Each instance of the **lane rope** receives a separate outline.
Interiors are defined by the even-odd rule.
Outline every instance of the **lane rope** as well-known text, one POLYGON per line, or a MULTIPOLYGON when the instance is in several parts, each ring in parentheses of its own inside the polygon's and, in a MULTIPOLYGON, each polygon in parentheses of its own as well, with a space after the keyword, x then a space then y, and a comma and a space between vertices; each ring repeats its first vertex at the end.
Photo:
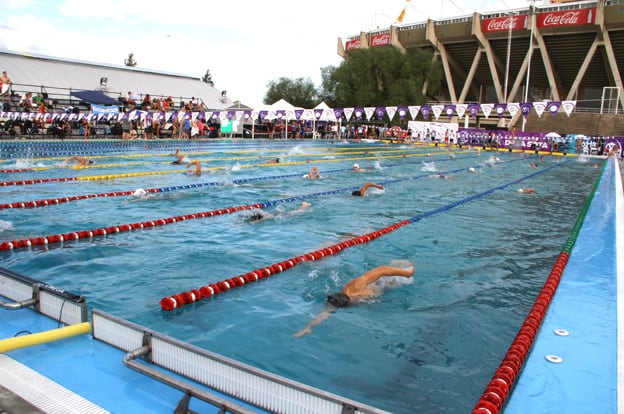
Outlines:
MULTIPOLYGON (((73 201, 96 198, 107 197, 125 196, 133 194, 134 190, 126 190, 124 191, 90 194, 62 197, 58 197, 47 199, 40 199, 28 201, 20 201, 0 204, 0 210, 16 208, 30 208, 50 206, 73 201)), ((192 184, 146 189, 145 191, 149 193, 169 192, 173 191, 210 186, 220 186, 229 184, 225 182, 205 182, 192 184)), ((256 177, 231 180, 235 184, 243 184, 258 181, 265 181, 288 178, 296 178, 301 177, 301 172, 288 174, 263 177, 256 177)), ((352 168, 341 168, 339 169, 325 170, 322 174, 327 174, 348 171, 352 168)), ((98 179, 111 179, 127 175, 116 174, 114 175, 107 175, 98 177, 98 179)), ((418 162, 390 164, 384 167, 387 168, 409 164, 418 164, 418 162)), ((77 178, 66 180, 69 181, 83 181, 77 178)), ((449 160, 437 160, 441 162, 451 161, 449 160)), ((178 172, 183 172, 187 170, 175 170, 178 172)))
POLYGON ((229 290, 282 272, 303 262, 319 260, 338 253, 345 249, 361 244, 369 242, 409 224, 418 222, 426 218, 454 208, 469 202, 486 196, 496 191, 504 189, 519 182, 551 170, 562 165, 568 161, 564 161, 523 177, 495 187, 432 210, 428 211, 373 232, 358 236, 343 242, 335 244, 329 247, 304 254, 236 276, 203 286, 199 288, 165 297, 159 301, 162 310, 170 311, 229 290))
MULTIPOLYGON (((321 196, 336 194, 347 191, 351 191, 360 187, 357 186, 351 186, 351 187, 296 196, 247 205, 231 207, 227 208, 160 219, 144 221, 130 224, 124 224, 102 228, 57 234, 46 236, 33 237, 26 239, 13 240, 0 243, 0 251, 5 251, 41 245, 47 245, 53 243, 57 243, 82 239, 90 239, 95 236, 104 236, 127 231, 160 226, 190 219, 196 219, 231 213, 243 210, 247 210, 256 208, 260 209, 282 203, 286 203, 321 196)), ((430 173, 421 175, 383 182, 384 185, 421 178, 429 177, 430 173)), ((450 171, 452 173, 468 169, 462 168, 450 171)), ((199 184, 190 184, 184 187, 191 188, 199 184)), ((517 160, 509 160, 508 163, 517 160)), ((545 171, 554 167, 548 167, 545 171)))
MULTIPOLYGON (((571 232, 532 307, 507 351, 502 361, 473 410, 473 414, 498 414, 502 408, 517 379, 535 339, 557 289, 568 262, 572 249, 575 244, 605 170, 607 164, 606 162, 599 176, 594 184, 594 188, 588 196, 571 232)), ((610 168, 608 172, 613 173, 614 168, 610 168)))

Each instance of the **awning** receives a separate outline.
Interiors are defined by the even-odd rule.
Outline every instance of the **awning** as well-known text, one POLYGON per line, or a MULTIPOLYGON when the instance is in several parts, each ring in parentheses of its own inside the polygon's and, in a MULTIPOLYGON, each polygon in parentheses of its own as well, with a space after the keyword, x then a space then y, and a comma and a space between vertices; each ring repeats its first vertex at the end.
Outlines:
POLYGON ((71 95, 89 103, 103 105, 120 105, 119 101, 110 97, 99 91, 90 91, 86 90, 84 91, 79 91, 71 92, 71 95))

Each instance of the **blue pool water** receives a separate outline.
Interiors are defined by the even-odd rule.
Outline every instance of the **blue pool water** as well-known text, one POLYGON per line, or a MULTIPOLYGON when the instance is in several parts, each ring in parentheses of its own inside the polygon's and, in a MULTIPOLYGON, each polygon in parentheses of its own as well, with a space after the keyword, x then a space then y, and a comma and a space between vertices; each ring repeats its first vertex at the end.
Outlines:
POLYGON ((3 209, 0 214, 0 242, 120 225, 275 200, 292 200, 266 208, 276 217, 257 223, 248 223, 249 211, 184 221, 152 228, 0 253, 4 267, 87 297, 90 306, 277 374, 397 413, 428 412, 468 412, 475 404, 526 315, 562 247, 601 169, 584 160, 548 157, 541 161, 533 154, 497 153, 500 162, 488 163, 489 152, 456 151, 453 157, 441 148, 358 144, 249 141, 245 142, 152 143, 123 147, 102 147, 90 153, 76 142, 45 151, 37 147, 13 149, 24 156, 5 158, 0 168, 35 168, 27 172, 2 173, 2 182, 41 178, 114 175, 116 178, 0 187, 0 204, 145 188, 177 188, 141 199, 130 196, 93 198, 44 207, 3 209), (161 298, 223 280, 368 233, 413 217, 422 218, 368 243, 358 245, 322 260, 303 263, 285 272, 170 312, 162 311, 158 303, 161 298), (322 310, 325 297, 362 272, 395 259, 410 260, 417 268, 413 279, 388 288, 385 294, 368 305, 339 310, 309 335, 298 339, 292 336, 322 310), (202 177, 188 176, 169 154, 178 146, 205 167, 202 177), (64 156, 82 151, 97 158, 94 168, 76 169, 60 166, 64 156), (385 184, 384 192, 370 190, 363 199, 350 196, 351 191, 367 181, 385 184), (316 181, 302 178, 316 164, 325 178, 316 181), (286 216, 304 200, 312 204, 302 215, 286 216), (518 187, 534 187, 537 194, 518 194, 518 187), (434 171, 451 171, 446 179, 433 177, 434 171), (355 161, 367 172, 350 171, 355 161), (181 190, 176 186, 211 183, 181 190), (265 163, 280 156, 280 164, 265 163), (538 161, 537 170, 528 165, 538 161))

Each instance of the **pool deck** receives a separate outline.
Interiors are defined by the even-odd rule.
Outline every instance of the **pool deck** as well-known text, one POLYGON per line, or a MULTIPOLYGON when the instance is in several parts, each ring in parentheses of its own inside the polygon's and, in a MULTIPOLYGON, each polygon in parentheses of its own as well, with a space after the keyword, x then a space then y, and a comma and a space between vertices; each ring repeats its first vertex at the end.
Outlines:
MULTIPOLYGON (((609 172, 605 172, 572 251, 558 288, 528 357, 504 408, 506 414, 527 413, 585 413, 589 412, 612 413, 623 412, 624 407, 620 397, 624 364, 617 351, 624 346, 621 338, 624 327, 624 289, 621 282, 624 272, 624 241, 616 235, 624 235, 624 200, 621 176, 622 160, 610 163, 612 182, 605 180, 609 172)), ((68 339, 15 350, 0 355, 0 413, 42 413, 131 412, 172 413, 184 394, 123 365, 124 352, 96 340, 90 335, 80 335, 68 339)), ((18 310, 0 309, 0 338, 9 338, 22 331, 39 332, 57 328, 57 322, 26 308, 18 310)), ((192 398, 189 409, 204 413, 218 413, 219 408, 192 398)))

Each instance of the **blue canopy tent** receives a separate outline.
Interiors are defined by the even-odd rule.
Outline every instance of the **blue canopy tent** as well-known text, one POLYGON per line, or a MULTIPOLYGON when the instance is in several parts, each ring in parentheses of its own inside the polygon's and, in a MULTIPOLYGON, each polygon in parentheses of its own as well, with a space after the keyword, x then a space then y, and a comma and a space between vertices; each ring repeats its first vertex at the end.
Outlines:
POLYGON ((71 95, 91 104, 117 106, 121 103, 118 100, 111 98, 100 91, 92 90, 93 91, 86 90, 82 91, 72 91, 71 95))

